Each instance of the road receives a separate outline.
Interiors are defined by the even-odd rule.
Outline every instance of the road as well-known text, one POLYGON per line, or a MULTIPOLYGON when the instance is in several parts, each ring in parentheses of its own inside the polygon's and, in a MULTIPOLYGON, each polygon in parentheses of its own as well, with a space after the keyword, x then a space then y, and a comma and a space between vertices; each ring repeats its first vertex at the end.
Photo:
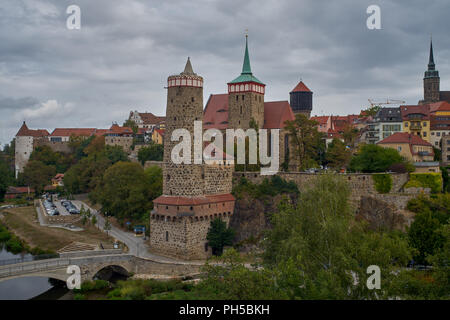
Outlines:
MULTIPOLYGON (((111 230, 108 231, 108 234, 112 236, 118 240, 126 244, 129 249, 129 253, 137 257, 151 259, 156 261, 165 262, 175 262, 182 263, 184 261, 161 256, 149 252, 147 248, 146 244, 142 237, 136 237, 134 233, 125 231, 115 227, 116 226, 111 225, 111 230)), ((104 227, 105 222, 105 218, 96 210, 90 207, 85 203, 79 200, 71 200, 79 210, 82 204, 85 209, 89 209, 97 218, 98 223, 97 224, 100 229, 105 232, 104 227)), ((192 264, 192 261, 188 263, 192 264)))

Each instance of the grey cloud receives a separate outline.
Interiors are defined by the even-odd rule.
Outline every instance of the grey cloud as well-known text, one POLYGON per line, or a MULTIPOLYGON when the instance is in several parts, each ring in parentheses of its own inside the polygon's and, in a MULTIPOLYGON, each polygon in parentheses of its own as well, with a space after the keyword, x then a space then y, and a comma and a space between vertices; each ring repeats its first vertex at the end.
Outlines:
MULTIPOLYGON (((78 0, 82 15, 82 28, 78 31, 70 31, 65 28, 66 8, 74 2, 67 0, 3 0, 0 8, 0 96, 22 99, 21 97, 35 97, 39 104, 55 99, 59 105, 74 104, 70 113, 61 112, 47 119, 30 118, 29 127, 84 126, 106 127, 113 121, 124 121, 131 109, 148 110, 160 115, 165 113, 165 83, 167 76, 182 71, 187 56, 191 57, 194 71, 205 77, 204 101, 212 93, 226 92, 226 84, 241 72, 245 29, 249 29, 249 41, 252 69, 256 76, 267 84, 266 100, 288 99, 290 91, 301 77, 314 93, 315 112, 339 114, 354 113, 366 106, 368 98, 400 98, 415 104, 422 96, 421 82, 427 62, 429 35, 433 33, 437 66, 441 74, 441 87, 450 91, 450 81, 448 0, 425 1, 419 0, 377 0, 381 8, 382 30, 371 31, 366 28, 366 10, 373 0, 302 0, 269 1, 251 0, 243 2, 238 0, 218 1, 207 0, 187 1, 182 0, 162 1, 78 0)), ((2 144, 8 142, 21 124, 0 122, 4 131, 9 128, 0 138, 2 144)), ((6 117, 5 109, 0 107, 0 120, 6 117)))

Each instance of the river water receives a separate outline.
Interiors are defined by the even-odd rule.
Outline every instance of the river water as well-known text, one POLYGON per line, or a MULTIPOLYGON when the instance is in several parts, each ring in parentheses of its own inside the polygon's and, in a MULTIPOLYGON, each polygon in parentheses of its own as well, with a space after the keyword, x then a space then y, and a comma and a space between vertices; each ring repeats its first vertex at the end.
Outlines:
MULTIPOLYGON (((46 278, 40 277, 26 277, 22 278, 18 278, 0 282, 0 300, 26 300, 36 298, 36 299, 53 300, 58 299, 64 295, 68 290, 63 283, 46 278)), ((31 254, 13 254, 7 251, 0 245, 0 261, 25 257, 31 257, 31 254)))

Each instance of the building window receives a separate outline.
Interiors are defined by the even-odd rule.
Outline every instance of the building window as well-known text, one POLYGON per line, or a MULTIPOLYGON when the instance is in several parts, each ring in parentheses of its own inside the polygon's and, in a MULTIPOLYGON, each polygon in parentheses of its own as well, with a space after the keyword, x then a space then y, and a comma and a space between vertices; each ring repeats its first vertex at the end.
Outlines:
POLYGON ((166 232, 166 242, 170 241, 169 240, 169 234, 167 230, 166 232))
POLYGON ((440 136, 440 132, 437 132, 436 135, 439 136, 440 136))
POLYGON ((190 208, 191 212, 193 209, 192 205, 190 208))
POLYGON ((427 123, 425 122, 423 122, 423 126, 426 127, 427 125, 427 123))
POLYGON ((208 243, 205 243, 205 252, 207 252, 209 248, 208 247, 208 243))
POLYGON ((408 122, 405 122, 405 127, 408 127, 408 122))
POLYGON ((402 149, 402 147, 400 146, 398 146, 397 150, 400 152, 402 149))
POLYGON ((427 133, 425 132, 423 132, 423 137, 426 137, 427 135, 427 133))
POLYGON ((236 101, 238 101, 238 95, 236 95, 236 101))
POLYGON ((242 95, 242 99, 244 102, 245 99, 245 95, 242 95))
POLYGON ((195 101, 194 97, 192 97, 191 100, 193 103, 195 101))

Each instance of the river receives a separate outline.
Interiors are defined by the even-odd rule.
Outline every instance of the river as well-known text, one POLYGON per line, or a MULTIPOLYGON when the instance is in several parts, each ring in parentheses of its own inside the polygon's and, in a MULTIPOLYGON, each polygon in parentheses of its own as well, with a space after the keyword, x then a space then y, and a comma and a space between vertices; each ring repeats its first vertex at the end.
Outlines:
MULTIPOLYGON (((63 282, 53 280, 48 278, 38 277, 24 277, 0 282, 0 300, 27 300, 31 299, 54 300, 58 299, 68 292, 68 290, 63 282)), ((0 261, 25 257, 31 257, 31 254, 14 254, 7 251, 0 243, 0 261)))

